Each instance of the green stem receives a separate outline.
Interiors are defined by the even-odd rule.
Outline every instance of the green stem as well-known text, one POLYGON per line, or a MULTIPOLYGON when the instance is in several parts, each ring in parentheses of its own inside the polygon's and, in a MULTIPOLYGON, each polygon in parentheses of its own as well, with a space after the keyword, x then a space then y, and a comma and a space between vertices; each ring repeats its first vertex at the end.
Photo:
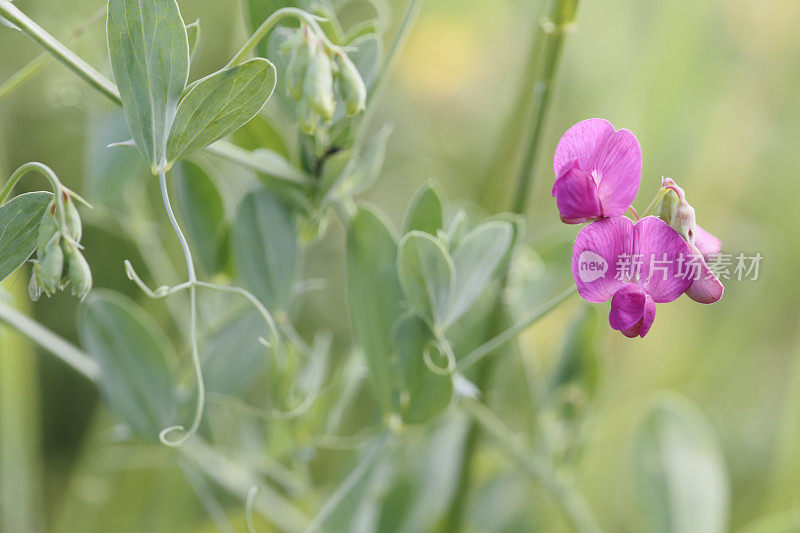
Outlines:
POLYGON ((114 83, 104 76, 85 61, 69 49, 8 1, 0 0, 0 15, 19 27, 23 32, 37 42, 55 57, 93 87, 117 104, 121 103, 119 93, 114 83))
MULTIPOLYGON (((532 84, 530 78, 523 88, 523 93, 528 94, 533 87, 528 129, 529 133, 524 157, 518 173, 511 211, 517 214, 524 214, 527 209, 529 192, 534 175, 535 165, 550 99, 550 95, 566 32, 572 25, 577 7, 577 0, 551 0, 548 15, 539 22, 530 57, 535 66, 529 66, 531 75, 537 67, 539 71, 532 84), (539 56, 543 59, 540 65, 539 56)), ((469 427, 462 452, 456 490, 449 509, 445 531, 452 533, 460 531, 463 520, 463 511, 471 482, 472 472, 472 459, 476 451, 481 428, 473 422, 469 427)), ((508 279, 508 271, 503 277, 489 328, 491 335, 501 336, 506 316, 504 300, 508 279)), ((475 383, 479 390, 486 391, 499 358, 492 358, 479 366, 475 383)), ((494 348, 502 346, 504 342, 494 348)))
POLYGON ((573 24, 578 0, 555 0, 548 16, 541 21, 537 30, 545 37, 541 41, 543 49, 542 53, 543 61, 540 72, 534 87, 534 101, 529 120, 531 129, 524 158, 519 170, 512 211, 521 214, 525 212, 528 204, 530 188, 535 174, 535 166, 550 100, 554 81, 566 34, 573 24))
POLYGON ((329 41, 315 19, 305 11, 292 7, 284 7, 273 12, 255 31, 230 61, 226 67, 229 67, 237 65, 248 59, 250 55, 258 45, 275 27, 281 19, 288 18, 294 18, 309 25, 324 43, 326 47, 332 50, 339 50, 339 47, 329 41))
MULTIPOLYGON (((192 360, 197 384, 197 398, 194 416, 191 426, 183 436, 173 441, 168 438, 168 434, 178 431, 184 431, 184 427, 180 425, 173 426, 166 428, 160 433, 159 438, 165 445, 179 447, 196 433, 202 420, 205 402, 205 387, 200 358, 198 342, 197 311, 197 290, 195 285, 191 285, 189 289, 190 301, 190 340, 192 360)), ((177 221, 172 208, 167 187, 165 171, 161 171, 158 175, 162 198, 167 215, 175 233, 179 240, 183 252, 190 284, 198 283, 193 260, 189 245, 177 221)))
POLYGON ((484 405, 474 400, 464 399, 461 403, 476 422, 492 435, 511 458, 534 479, 548 490, 576 531, 580 533, 597 533, 601 530, 596 520, 581 494, 565 481, 558 476, 547 461, 531 454, 527 450, 528 446, 521 444, 514 434, 484 405))
POLYGON ((0 322, 6 323, 37 344, 60 359, 92 382, 96 382, 100 379, 101 371, 99 366, 89 355, 35 321, 5 304, 0 301, 0 322))
MULTIPOLYGON (((0 98, 2 98, 24 83, 43 68, 48 62, 51 56, 47 52, 43 52, 19 70, 7 80, 0 85, 0 98)), ((103 19, 106 12, 107 6, 104 6, 91 15, 87 21, 77 28, 67 37, 66 41, 69 42, 78 38, 97 22, 103 19)))
POLYGON ((423 4, 423 0, 410 0, 403 18, 388 50, 375 82, 368 95, 366 108, 359 119, 354 138, 353 147, 360 148, 365 140, 369 125, 377 109, 377 104, 388 86, 389 79, 396 66, 401 51, 405 46, 423 4))
POLYGON ((532 325, 556 308, 574 294, 576 293, 577 287, 573 285, 555 297, 554 298, 490 340, 483 344, 461 359, 459 366, 459 371, 463 372, 470 368, 475 364, 480 362, 486 356, 494 352, 522 333, 532 325))

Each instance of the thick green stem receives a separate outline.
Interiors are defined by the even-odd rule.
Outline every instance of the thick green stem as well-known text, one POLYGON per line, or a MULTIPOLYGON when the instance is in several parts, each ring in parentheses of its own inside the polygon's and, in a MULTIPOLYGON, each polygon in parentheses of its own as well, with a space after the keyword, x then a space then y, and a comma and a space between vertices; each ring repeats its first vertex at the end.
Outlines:
POLYGON ((5 304, 0 301, 0 322, 4 322, 15 329, 20 333, 60 359, 92 382, 98 382, 101 373, 99 365, 88 355, 81 350, 32 319, 5 304))
MULTIPOLYGON (((528 123, 528 133, 523 160, 518 173, 511 209, 515 214, 524 214, 527 210, 529 193, 532 182, 554 78, 561 54, 565 34, 574 21, 578 0, 551 0, 547 15, 539 22, 530 53, 531 66, 529 74, 537 73, 533 79, 527 79, 522 91, 533 98, 528 123)), ((465 503, 471 483, 472 471, 472 462, 480 436, 480 426, 473 422, 469 427, 462 452, 461 462, 456 489, 448 514, 445 531, 453 533, 461 530, 465 503)), ((493 337, 504 341, 499 343, 489 340, 489 351, 479 355, 480 359, 505 344, 503 329, 507 319, 504 299, 508 278, 507 273, 503 278, 488 330, 493 337)), ((475 385, 482 391, 486 391, 498 361, 496 357, 479 364, 475 385)))
POLYGON ((97 90, 116 103, 121 103, 120 96, 115 84, 74 53, 9 2, 0 0, 0 15, 17 26, 27 35, 37 42, 60 61, 97 90))

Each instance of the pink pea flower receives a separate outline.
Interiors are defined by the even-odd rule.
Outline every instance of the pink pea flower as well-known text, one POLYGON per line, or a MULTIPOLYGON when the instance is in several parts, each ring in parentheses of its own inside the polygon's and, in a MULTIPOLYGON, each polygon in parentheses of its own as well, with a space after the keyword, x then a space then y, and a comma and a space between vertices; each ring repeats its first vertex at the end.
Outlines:
POLYGON ((656 303, 672 302, 682 295, 691 285, 690 272, 685 268, 685 259, 692 255, 692 250, 684 239, 672 228, 658 217, 648 216, 635 223, 626 217, 619 216, 599 220, 588 225, 579 232, 575 244, 572 262, 573 275, 581 297, 590 302, 599 303, 611 300, 610 326, 628 337, 645 336, 651 328, 655 317, 656 303))
POLYGON ((628 129, 616 130, 608 120, 594 118, 579 122, 567 130, 561 138, 556 149, 554 159, 555 182, 552 190, 562 221, 570 225, 608 217, 622 215, 628 210, 638 191, 641 178, 642 162, 641 149, 637 139, 628 129))
POLYGON ((670 178, 663 178, 662 183, 662 188, 670 189, 676 193, 679 203, 670 223, 675 229, 682 232, 689 245, 696 260, 698 268, 694 274, 692 283, 686 292, 687 296, 698 303, 709 304, 717 302, 722 296, 724 292, 724 286, 707 264, 721 252, 721 241, 716 237, 696 224, 694 210, 686 201, 685 192, 670 178))

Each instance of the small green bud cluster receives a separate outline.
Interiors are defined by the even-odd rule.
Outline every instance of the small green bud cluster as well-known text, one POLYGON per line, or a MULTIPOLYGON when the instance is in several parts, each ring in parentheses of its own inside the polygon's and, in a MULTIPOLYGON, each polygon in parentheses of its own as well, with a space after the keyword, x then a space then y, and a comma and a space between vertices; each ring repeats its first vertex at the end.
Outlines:
POLYGON ((330 123, 333 119, 337 106, 340 102, 348 116, 355 115, 365 108, 367 92, 363 79, 353 63, 341 49, 331 47, 309 27, 304 25, 295 38, 287 42, 287 49, 291 54, 285 75, 287 91, 290 96, 298 102, 296 113, 300 130, 312 136, 317 130, 321 121, 330 123))
POLYGON ((33 270, 29 286, 29 295, 34 301, 38 300, 43 292, 48 296, 71 285, 72 294, 84 299, 92 287, 92 275, 88 264, 81 252, 82 224, 75 204, 67 193, 63 191, 64 221, 65 226, 62 227, 62 222, 55 199, 50 202, 39 226, 37 242, 37 257, 33 262, 33 270))

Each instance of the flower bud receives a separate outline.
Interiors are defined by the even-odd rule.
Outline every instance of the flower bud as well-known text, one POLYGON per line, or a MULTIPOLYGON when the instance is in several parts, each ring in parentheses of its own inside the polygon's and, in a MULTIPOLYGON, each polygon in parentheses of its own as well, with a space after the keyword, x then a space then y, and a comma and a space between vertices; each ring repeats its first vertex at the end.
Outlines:
POLYGON ((306 100, 301 100, 296 109, 298 124, 301 131, 306 134, 311 135, 315 133, 318 123, 318 116, 316 112, 310 108, 306 100))
POLYGON ((47 244, 37 277, 40 286, 48 295, 55 292, 59 288, 61 281, 64 268, 64 254, 61 245, 61 236, 59 235, 47 244))
POLYGON ((287 90, 290 96, 295 100, 299 101, 303 95, 303 84, 306 73, 314 48, 314 44, 311 36, 307 28, 302 30, 303 36, 299 43, 294 49, 285 73, 287 90))
POLYGON ((52 240, 58 229, 58 226, 55 214, 56 208, 55 200, 52 200, 48 205, 39 225, 37 241, 37 256, 40 261, 43 259, 47 245, 52 240))
POLYGON ((677 206, 675 213, 669 225, 678 232, 683 238, 689 242, 693 242, 693 236, 695 225, 695 211, 693 207, 684 201, 677 206))
POLYGON ((367 89, 363 80, 359 72, 356 67, 349 58, 340 52, 336 52, 333 57, 336 70, 339 91, 344 101, 346 112, 349 116, 355 115, 364 109, 366 104, 367 89))
POLYGON ((680 202, 677 193, 673 190, 670 189, 665 192, 660 204, 658 211, 658 216, 669 225, 675 216, 677 208, 680 202))
POLYGON ((71 291, 74 296, 78 296, 82 301, 92 288, 93 281, 90 267, 80 251, 75 248, 69 255, 67 261, 67 273, 68 279, 71 285, 71 291))
POLYGON ((326 121, 331 121, 335 110, 335 102, 333 86, 333 78, 331 61, 321 46, 317 46, 310 59, 303 83, 303 95, 311 109, 317 113, 326 121))
POLYGON ((65 216, 67 228, 70 237, 76 242, 80 242, 82 235, 82 224, 75 202, 65 193, 64 205, 65 209, 65 216))
POLYGON ((41 296, 42 292, 38 279, 38 274, 41 268, 39 261, 34 261, 34 263, 28 287, 28 291, 30 299, 35 302, 39 300, 41 296))

